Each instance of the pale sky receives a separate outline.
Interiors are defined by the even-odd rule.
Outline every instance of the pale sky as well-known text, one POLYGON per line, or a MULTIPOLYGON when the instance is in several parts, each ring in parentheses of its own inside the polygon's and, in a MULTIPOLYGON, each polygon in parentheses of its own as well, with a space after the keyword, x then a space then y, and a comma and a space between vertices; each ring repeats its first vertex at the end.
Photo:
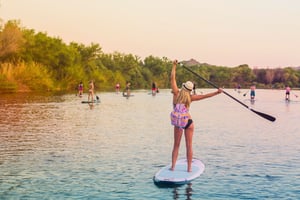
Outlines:
POLYGON ((233 67, 243 64, 247 64, 251 67, 277 67, 300 66, 300 0, 0 0, 0 18, 5 22, 12 19, 20 20, 22 26, 37 31, 45 32, 52 37, 58 37, 68 44, 73 41, 87 45, 94 43, 100 44, 104 53, 112 53, 116 51, 121 53, 137 55, 143 59, 148 56, 165 57, 171 59, 186 60, 193 58, 201 62, 217 65, 233 67))

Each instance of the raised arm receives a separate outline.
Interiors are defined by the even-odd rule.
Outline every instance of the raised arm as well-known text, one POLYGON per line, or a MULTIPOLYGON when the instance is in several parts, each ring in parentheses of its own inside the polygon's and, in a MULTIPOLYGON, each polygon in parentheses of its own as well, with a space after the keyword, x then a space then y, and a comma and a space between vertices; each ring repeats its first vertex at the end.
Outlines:
POLYGON ((224 91, 220 88, 215 92, 210 93, 203 95, 192 95, 191 98, 192 101, 196 101, 211 97, 212 97, 223 92, 224 91))
POLYGON ((171 85, 172 93, 175 95, 177 95, 179 91, 178 86, 177 88, 176 78, 176 74, 177 60, 174 60, 173 63, 173 65, 171 73, 171 85))

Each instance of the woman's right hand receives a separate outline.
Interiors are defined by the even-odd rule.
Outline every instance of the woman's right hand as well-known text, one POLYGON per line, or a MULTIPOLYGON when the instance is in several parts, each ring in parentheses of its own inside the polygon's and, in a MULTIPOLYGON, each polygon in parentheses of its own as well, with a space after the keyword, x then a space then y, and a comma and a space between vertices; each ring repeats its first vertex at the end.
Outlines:
POLYGON ((218 92, 218 94, 223 92, 223 89, 222 88, 218 88, 217 94, 218 92))

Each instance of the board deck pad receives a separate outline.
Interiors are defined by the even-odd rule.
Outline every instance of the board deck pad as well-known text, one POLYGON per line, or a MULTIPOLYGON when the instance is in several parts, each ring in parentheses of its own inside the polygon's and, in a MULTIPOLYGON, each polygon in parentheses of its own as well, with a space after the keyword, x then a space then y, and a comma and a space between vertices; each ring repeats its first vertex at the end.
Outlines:
POLYGON ((170 171, 171 165, 171 164, 168 165, 162 168, 154 175, 153 179, 155 183, 164 184, 185 184, 190 182, 201 175, 205 169, 205 165, 198 159, 193 158, 192 163, 192 172, 187 172, 187 160, 185 159, 181 159, 177 160, 174 171, 170 171))

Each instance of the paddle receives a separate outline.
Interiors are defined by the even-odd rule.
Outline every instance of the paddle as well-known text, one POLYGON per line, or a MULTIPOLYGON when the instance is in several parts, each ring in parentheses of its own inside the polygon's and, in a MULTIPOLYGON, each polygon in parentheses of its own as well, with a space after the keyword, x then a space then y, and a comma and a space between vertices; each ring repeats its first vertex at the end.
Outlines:
POLYGON ((298 94, 297 96, 295 93, 293 93, 296 98, 298 98, 298 94))
POLYGON ((100 102, 100 97, 96 95, 96 100, 100 102))
POLYGON ((242 95, 245 96, 246 96, 249 91, 249 90, 244 94, 242 95))
MULTIPOLYGON (((256 114, 270 121, 274 122, 276 119, 276 118, 267 114, 256 111, 240 101, 223 90, 223 93, 231 98, 242 105, 256 114)), ((207 80, 195 72, 185 66, 181 63, 179 63, 181 66, 187 70, 201 79, 210 85, 218 89, 219 87, 217 86, 213 83, 207 80)))

